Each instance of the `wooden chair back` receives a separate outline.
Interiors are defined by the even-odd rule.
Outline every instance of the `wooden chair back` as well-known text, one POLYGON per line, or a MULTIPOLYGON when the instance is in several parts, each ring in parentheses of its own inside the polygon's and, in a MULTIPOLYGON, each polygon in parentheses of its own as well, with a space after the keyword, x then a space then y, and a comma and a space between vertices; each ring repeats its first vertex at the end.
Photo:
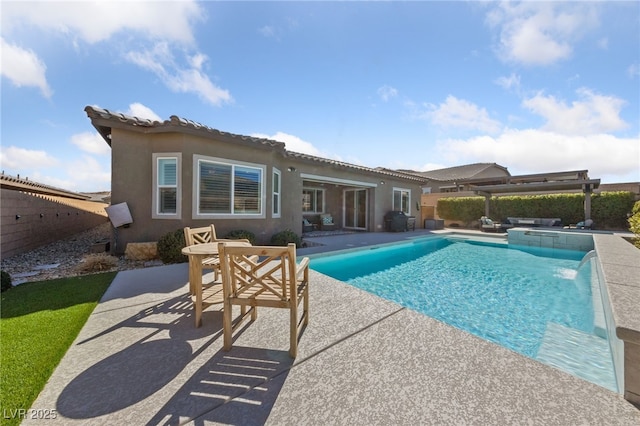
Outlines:
POLYGON ((296 246, 292 243, 285 247, 279 246, 256 246, 234 247, 219 243, 219 254, 225 302, 223 321, 224 335, 224 348, 228 351, 231 347, 232 332, 249 312, 253 321, 257 318, 257 308, 260 306, 289 309, 291 313, 290 318, 290 347, 289 352, 292 357, 297 356, 297 342, 302 328, 308 324, 309 296, 308 290, 309 282, 309 258, 304 257, 298 265, 296 261, 296 246), (251 308, 233 325, 231 311, 233 304, 251 308), (298 325, 298 304, 304 301, 300 325, 298 325))
POLYGON ((199 244, 215 242, 217 239, 215 230, 215 226, 212 224, 206 227, 201 227, 195 228, 185 227, 184 230, 185 241, 187 246, 199 244))

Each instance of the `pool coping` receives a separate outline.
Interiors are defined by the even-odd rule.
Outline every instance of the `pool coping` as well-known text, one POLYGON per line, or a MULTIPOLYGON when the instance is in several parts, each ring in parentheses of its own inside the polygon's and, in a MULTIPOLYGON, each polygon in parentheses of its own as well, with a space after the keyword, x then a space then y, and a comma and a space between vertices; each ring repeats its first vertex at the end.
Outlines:
POLYGON ((640 308, 640 250, 619 236, 600 234, 593 234, 594 244, 597 255, 600 280, 605 290, 602 295, 608 299, 611 310, 608 325, 610 330, 609 334, 616 337, 618 348, 612 347, 614 354, 614 361, 617 365, 619 377, 623 383, 622 390, 626 399, 636 404, 640 404, 640 308))

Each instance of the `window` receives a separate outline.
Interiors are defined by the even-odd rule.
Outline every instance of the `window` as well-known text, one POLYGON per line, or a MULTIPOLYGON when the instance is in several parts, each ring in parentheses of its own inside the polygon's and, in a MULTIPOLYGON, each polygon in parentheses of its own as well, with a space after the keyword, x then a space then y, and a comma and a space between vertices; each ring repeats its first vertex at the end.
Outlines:
POLYGON ((324 189, 307 188, 303 188, 302 207, 302 211, 305 213, 322 213, 324 210, 324 189))
POLYGON ((154 189, 152 199, 152 217, 157 219, 168 218, 174 219, 180 218, 181 210, 181 194, 179 182, 181 166, 181 153, 157 153, 153 155, 153 181, 154 189))
POLYGON ((194 156, 194 169, 196 173, 194 207, 197 216, 205 216, 209 215, 234 217, 241 216, 264 217, 263 207, 264 201, 264 166, 246 163, 233 162, 228 160, 199 156, 194 156))
POLYGON ((410 191, 406 189, 394 188, 393 191, 393 210, 395 211, 399 210, 403 212, 408 215, 410 214, 410 191))
POLYGON ((280 213, 281 209, 281 172, 277 169, 273 167, 272 186, 272 217, 278 218, 282 215, 280 213))

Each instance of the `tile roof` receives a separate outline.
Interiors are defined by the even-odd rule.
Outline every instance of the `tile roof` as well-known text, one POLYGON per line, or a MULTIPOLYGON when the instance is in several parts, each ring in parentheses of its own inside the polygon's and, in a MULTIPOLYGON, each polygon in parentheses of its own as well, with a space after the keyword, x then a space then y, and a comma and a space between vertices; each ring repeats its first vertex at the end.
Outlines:
POLYGON ((284 143, 269 139, 240 135, 221 131, 193 121, 173 115, 169 119, 162 122, 130 116, 124 114, 93 106, 86 106, 85 111, 93 124, 103 137, 108 144, 111 145, 110 135, 111 131, 111 126, 105 125, 108 123, 113 124, 117 127, 122 125, 139 127, 157 131, 174 131, 178 128, 195 132, 207 135, 214 135, 243 141, 256 143, 278 149, 284 150, 284 143))
POLYGON ((356 170, 388 176, 416 181, 418 183, 424 182, 424 178, 416 175, 412 175, 382 168, 372 168, 339 161, 291 151, 286 151, 286 157, 315 162, 346 168, 350 168, 356 170))
POLYGON ((177 127, 204 133, 210 135, 222 136, 260 144, 281 150, 285 157, 300 160, 320 163, 372 173, 399 178, 412 180, 418 183, 425 181, 423 177, 385 169, 376 169, 315 156, 286 150, 284 143, 269 139, 239 135, 225 132, 182 118, 172 115, 169 120, 162 122, 138 118, 92 106, 86 106, 85 111, 105 140, 110 144, 110 129, 107 123, 113 123, 117 126, 123 125, 132 126, 138 126, 151 129, 165 129, 175 131, 177 127))
POLYGON ((401 172, 418 175, 431 180, 442 181, 454 181, 472 179, 476 177, 484 171, 492 167, 503 169, 507 175, 510 175, 506 167, 493 163, 474 163, 472 164, 464 165, 423 172, 418 172, 410 170, 398 170, 401 172))

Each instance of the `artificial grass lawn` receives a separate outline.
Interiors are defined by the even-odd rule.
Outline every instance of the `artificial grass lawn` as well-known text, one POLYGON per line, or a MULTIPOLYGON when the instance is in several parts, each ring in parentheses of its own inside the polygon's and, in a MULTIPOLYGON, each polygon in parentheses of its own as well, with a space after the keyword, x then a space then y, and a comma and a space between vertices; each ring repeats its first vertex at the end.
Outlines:
MULTIPOLYGON (((2 414, 0 421, 2 425, 18 425, 22 419, 15 415, 17 409, 28 410, 41 391, 56 367, 76 337, 107 288, 115 277, 116 272, 110 272, 83 276, 22 284, 1 294, 0 319, 0 408, 2 414)), ((56 407, 46 407, 52 410, 56 407)))

